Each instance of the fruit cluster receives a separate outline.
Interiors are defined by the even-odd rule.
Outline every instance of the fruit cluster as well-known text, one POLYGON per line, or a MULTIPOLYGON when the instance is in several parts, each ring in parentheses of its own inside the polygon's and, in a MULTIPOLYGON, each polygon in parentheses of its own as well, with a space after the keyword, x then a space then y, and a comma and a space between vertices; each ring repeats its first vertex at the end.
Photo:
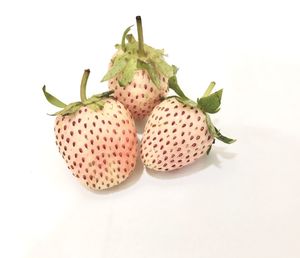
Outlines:
POLYGON ((115 186, 126 180, 134 170, 138 154, 138 140, 134 119, 141 119, 148 117, 141 142, 140 151, 140 157, 145 166, 156 171, 169 171, 178 169, 191 163, 206 153, 208 154, 215 140, 218 139, 226 143, 233 143, 235 140, 223 136, 217 128, 213 125, 209 115, 219 111, 221 102, 222 90, 212 93, 215 83, 211 83, 203 96, 194 102, 185 95, 179 86, 176 78, 177 68, 167 63, 164 58, 164 51, 156 49, 144 44, 141 17, 136 16, 138 39, 137 41, 132 34, 129 34, 131 27, 127 28, 122 37, 121 44, 116 45, 117 51, 110 62, 108 71, 101 81, 108 81, 110 91, 95 95, 87 99, 86 86, 90 71, 85 69, 80 86, 80 101, 69 104, 64 103, 46 91, 46 86, 42 88, 47 101, 62 109, 53 115, 56 115, 55 130, 56 144, 68 167, 76 177, 91 189, 100 190, 115 186), (169 88, 174 91, 175 95, 167 97, 169 88))

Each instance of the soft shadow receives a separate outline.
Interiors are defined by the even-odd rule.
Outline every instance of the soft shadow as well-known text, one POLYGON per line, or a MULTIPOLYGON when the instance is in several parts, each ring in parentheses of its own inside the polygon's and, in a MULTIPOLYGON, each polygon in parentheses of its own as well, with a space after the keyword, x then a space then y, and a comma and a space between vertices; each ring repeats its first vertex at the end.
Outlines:
POLYGON ((87 188, 90 192, 97 194, 103 195, 108 194, 112 194, 126 189, 130 187, 136 183, 140 178, 144 169, 144 166, 139 156, 138 155, 136 166, 134 170, 128 178, 120 184, 111 188, 106 189, 98 191, 87 188))
POLYGON ((156 171, 146 168, 147 173, 152 176, 161 179, 170 179, 189 176, 195 173, 205 171, 205 169, 213 165, 220 168, 222 163, 221 159, 218 157, 222 157, 222 159, 232 159, 238 154, 236 153, 228 152, 226 147, 222 147, 215 146, 214 145, 212 150, 208 156, 203 156, 197 160, 193 163, 189 165, 179 169, 171 171, 161 172, 156 171))
POLYGON ((145 125, 148 119, 148 117, 145 118, 141 120, 135 120, 135 124, 137 129, 137 133, 140 134, 142 134, 144 130, 145 125))

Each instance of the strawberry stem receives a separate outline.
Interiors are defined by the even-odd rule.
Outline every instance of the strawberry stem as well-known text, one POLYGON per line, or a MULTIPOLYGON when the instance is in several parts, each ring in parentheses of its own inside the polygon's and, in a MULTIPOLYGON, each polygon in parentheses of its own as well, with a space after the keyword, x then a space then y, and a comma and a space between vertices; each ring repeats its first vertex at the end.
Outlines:
POLYGON ((143 57, 144 55, 145 57, 144 45, 143 32, 141 16, 136 16, 136 20, 138 36, 138 43, 139 47, 138 51, 139 55, 143 57))
POLYGON ((86 69, 83 74, 80 87, 80 94, 81 102, 85 102, 87 99, 86 92, 86 88, 87 82, 90 72, 90 70, 88 69, 86 69))
POLYGON ((203 96, 203 97, 207 97, 209 94, 210 96, 210 94, 212 91, 216 84, 215 82, 211 82, 207 89, 206 90, 203 96))

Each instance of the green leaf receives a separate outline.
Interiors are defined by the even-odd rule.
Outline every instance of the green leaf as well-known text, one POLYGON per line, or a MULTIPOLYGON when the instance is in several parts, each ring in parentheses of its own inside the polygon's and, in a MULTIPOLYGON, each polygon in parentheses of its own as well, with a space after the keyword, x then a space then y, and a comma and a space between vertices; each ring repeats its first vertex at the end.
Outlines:
POLYGON ((215 128, 211 120, 209 115, 207 113, 206 116, 206 120, 208 128, 209 133, 214 137, 216 136, 216 133, 215 128))
POLYGON ((91 108, 94 112, 98 112, 96 111, 101 110, 103 109, 103 104, 101 104, 97 102, 94 102, 87 105, 90 109, 91 108))
POLYGON ((206 115, 206 119, 209 132, 214 138, 216 138, 221 141, 228 144, 234 143, 237 140, 233 139, 232 139, 222 135, 220 131, 214 126, 211 120, 209 115, 207 113, 206 115))
POLYGON ((174 65, 172 65, 173 73, 174 77, 176 75, 179 69, 179 68, 174 65))
POLYGON ((83 101, 83 105, 85 105, 85 106, 96 102, 101 100, 98 99, 100 98, 95 97, 97 96, 93 96, 87 99, 88 100, 83 101))
POLYGON ((74 102, 76 103, 72 103, 68 105, 61 111, 56 113, 57 114, 65 116, 65 115, 69 115, 74 113, 80 109, 81 106, 82 108, 82 103, 80 102, 74 102))
POLYGON ((113 92, 114 91, 107 91, 109 92, 104 92, 100 94, 94 95, 88 99, 83 102, 83 105, 86 106, 90 107, 91 109, 95 111, 102 110, 104 106, 104 103, 103 98, 106 98, 110 96, 113 92))
POLYGON ((158 60, 155 62, 155 66, 156 66, 158 71, 162 74, 168 78, 171 78, 169 77, 173 76, 173 67, 169 65, 163 60, 161 59, 162 60, 158 60))
POLYGON ((197 104, 193 101, 189 99, 184 99, 177 96, 176 95, 176 99, 183 104, 189 106, 193 107, 197 107, 197 104))
POLYGON ((219 111, 221 102, 222 94, 223 90, 222 89, 208 96, 204 97, 201 98, 197 100, 198 106, 202 111, 209 113, 215 113, 219 111))
POLYGON ((133 25, 130 26, 125 30, 123 34, 121 43, 122 49, 125 53, 126 49, 126 45, 125 40, 128 33, 133 25))
POLYGON ((178 96, 174 95, 170 95, 172 96, 168 96, 163 99, 169 99, 174 98, 178 99, 178 96))
POLYGON ((183 92, 177 82, 177 77, 175 76, 173 76, 169 78, 168 83, 169 88, 173 90, 177 95, 183 99, 189 100, 187 99, 189 99, 183 92))
POLYGON ((212 146, 211 144, 206 152, 206 153, 208 156, 212 148, 212 146))
POLYGON ((215 133, 216 131, 215 138, 216 138, 221 141, 225 143, 230 144, 234 143, 236 140, 237 139, 232 139, 222 135, 219 130, 215 127, 215 133))
POLYGON ((124 70, 123 71, 120 79, 119 82, 121 86, 125 86, 129 84, 132 80, 137 67, 137 59, 135 58, 131 58, 127 63, 127 64, 124 70))
POLYGON ((132 34, 128 34, 127 36, 126 34, 126 38, 127 40, 130 44, 135 43, 137 42, 133 35, 132 34))
MULTIPOLYGON (((106 98, 110 97, 113 93, 115 91, 108 91, 100 94, 94 95, 91 97, 87 99, 82 102, 77 102, 71 103, 67 105, 64 104, 63 109, 53 114, 49 114, 53 116, 58 115, 66 116, 64 115, 70 115, 77 112, 82 106, 87 106, 91 108, 92 110, 97 111, 103 109, 104 105, 103 99, 106 98)), ((43 91, 46 92, 46 91, 43 86, 43 91)), ((51 96, 53 97, 54 96, 50 95, 51 96)))
POLYGON ((144 44, 144 48, 148 59, 154 61, 155 63, 156 59, 162 59, 164 55, 164 50, 162 49, 156 49, 148 45, 144 44))
POLYGON ((128 43, 126 46, 126 53, 124 54, 127 54, 129 58, 136 57, 134 58, 138 58, 138 43, 136 42, 132 42, 134 43, 128 43))
POLYGON ((104 104, 106 104, 102 101, 98 101, 93 104, 97 105, 98 109, 98 110, 102 110, 104 108, 104 104))
POLYGON ((147 71, 152 81, 158 88, 160 87, 160 83, 159 74, 157 72, 154 68, 152 64, 146 63, 139 60, 138 60, 137 64, 137 68, 139 69, 143 69, 147 71))
POLYGON ((46 86, 44 85, 42 89, 45 96, 48 102, 57 107, 62 108, 66 107, 67 105, 52 95, 46 91, 46 86))
POLYGON ((107 91, 99 94, 93 95, 92 98, 94 97, 98 99, 101 98, 106 98, 111 96, 114 92, 114 90, 110 90, 112 91, 107 91))
POLYGON ((84 106, 83 105, 82 102, 74 102, 76 103, 71 103, 67 105, 61 110, 53 114, 49 114, 52 116, 59 115, 65 116, 66 115, 70 115, 74 113, 80 109, 80 107, 84 106))
POLYGON ((158 89, 159 87, 160 89, 160 82, 159 75, 155 69, 152 64, 146 64, 146 69, 149 74, 150 77, 152 81, 158 89))
POLYGON ((118 58, 115 59, 113 64, 112 66, 106 74, 102 79, 101 82, 103 82, 111 79, 121 72, 125 67, 127 63, 125 54, 124 56, 123 54, 122 57, 118 58))

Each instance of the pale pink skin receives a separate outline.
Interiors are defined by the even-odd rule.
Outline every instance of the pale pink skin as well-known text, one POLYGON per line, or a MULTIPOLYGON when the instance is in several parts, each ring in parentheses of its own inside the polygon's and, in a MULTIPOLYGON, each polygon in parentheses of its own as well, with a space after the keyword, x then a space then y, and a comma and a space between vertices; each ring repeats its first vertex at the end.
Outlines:
POLYGON ((156 171, 169 171, 177 169, 187 165, 193 162, 206 153, 209 148, 212 144, 214 139, 209 133, 205 115, 201 110, 187 106, 185 106, 175 98, 171 98, 165 100, 157 106, 155 108, 151 114, 145 126, 141 147, 141 158, 145 166, 156 171))
POLYGON ((135 74, 131 83, 125 87, 121 87, 118 82, 118 78, 114 78, 109 81, 109 86, 110 90, 114 90, 114 97, 119 101, 131 112, 132 116, 136 119, 142 119, 150 114, 154 107, 161 102, 161 99, 167 95, 168 89, 168 80, 165 76, 161 76, 161 83, 159 88, 152 82, 149 75, 147 71, 143 70, 136 70, 135 74))
POLYGON ((67 116, 57 116, 55 127, 56 142, 62 155, 73 175, 90 188, 97 190, 109 188, 117 185, 124 181, 130 174, 133 170, 136 164, 137 152, 137 136, 134 121, 131 115, 122 104, 112 99, 104 99, 105 104, 103 109, 96 112, 87 107, 81 107, 75 114, 67 116))

